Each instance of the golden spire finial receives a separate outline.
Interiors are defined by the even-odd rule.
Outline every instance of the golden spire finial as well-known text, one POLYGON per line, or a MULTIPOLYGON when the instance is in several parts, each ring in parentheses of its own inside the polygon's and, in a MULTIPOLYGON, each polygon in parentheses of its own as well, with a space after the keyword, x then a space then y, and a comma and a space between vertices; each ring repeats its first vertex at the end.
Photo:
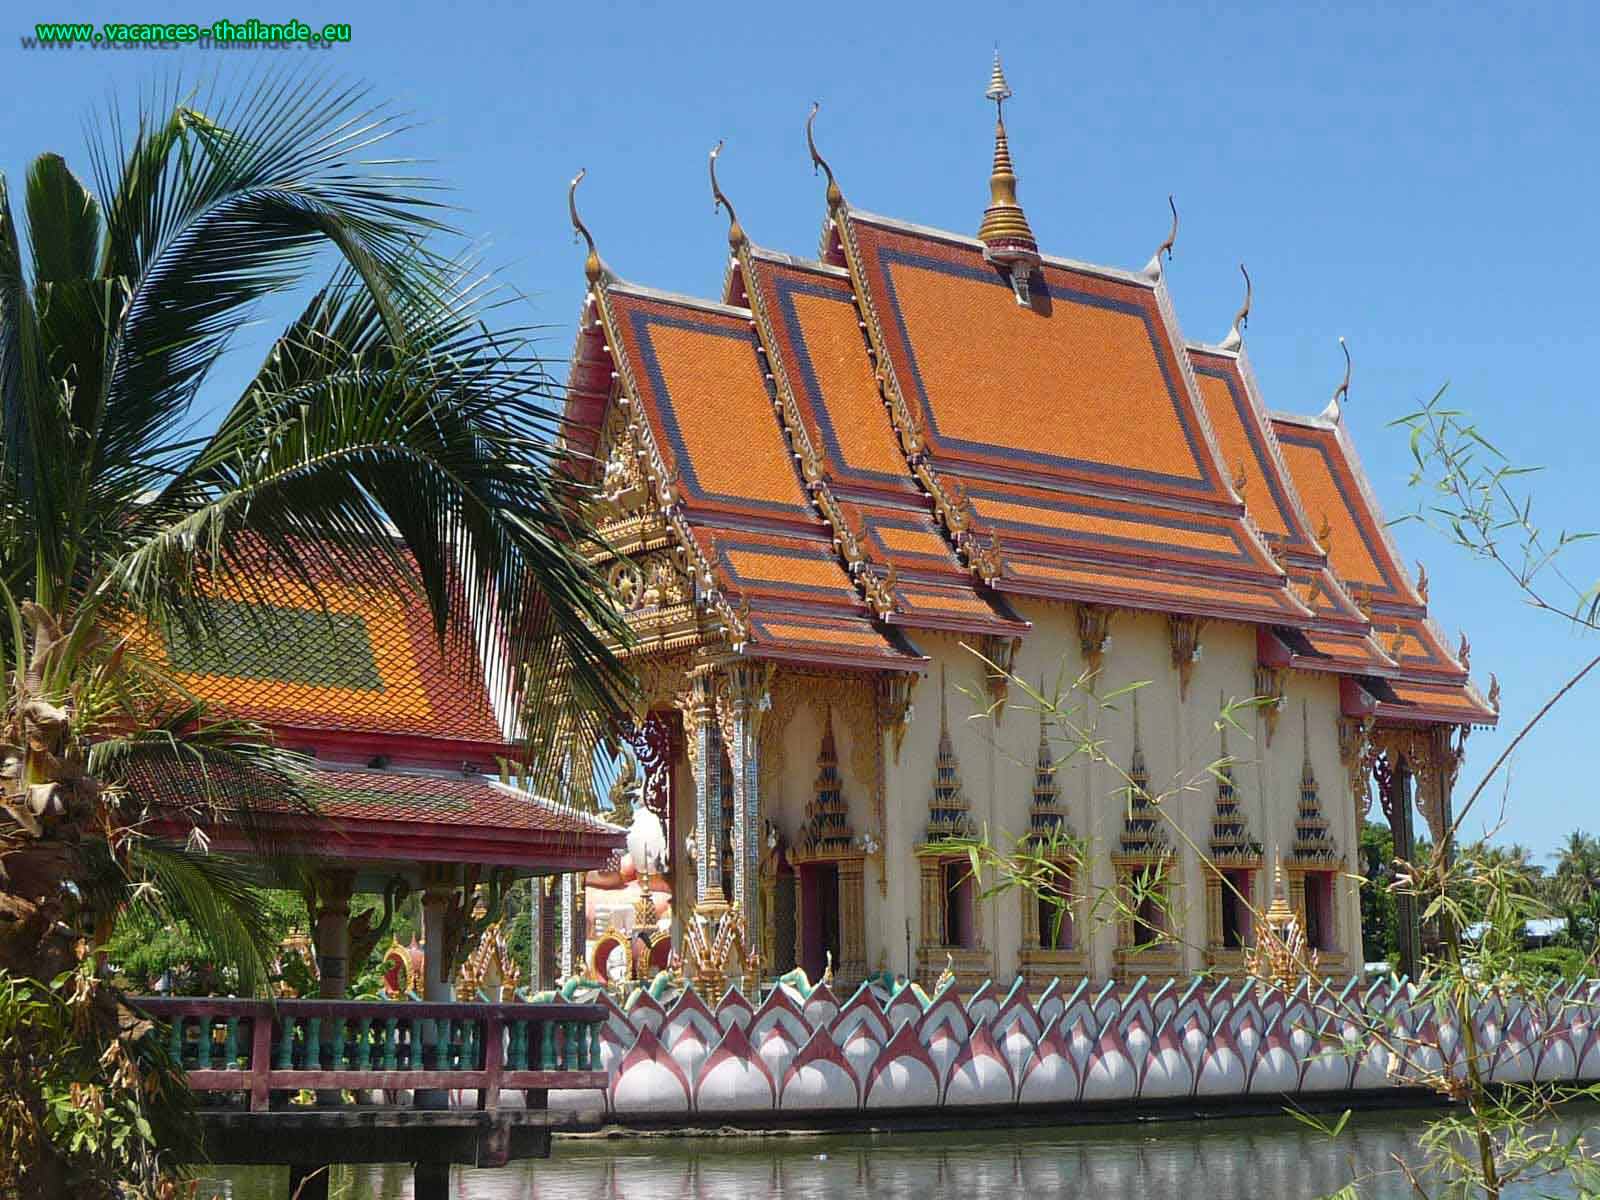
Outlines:
POLYGON ((806 123, 806 132, 808 147, 813 163, 814 173, 820 169, 827 178, 826 198, 830 209, 839 206, 843 201, 842 192, 838 186, 830 166, 818 151, 814 138, 813 125, 820 108, 820 102, 814 102, 806 123))
POLYGON ((581 169, 569 184, 569 212, 575 235, 575 242, 580 236, 587 246, 587 254, 585 262, 585 274, 591 284, 597 283, 605 273, 605 269, 597 251, 592 235, 578 214, 575 199, 577 188, 586 175, 586 169, 581 169))
MULTIPOLYGON (((985 258, 1012 271, 1015 285, 1018 271, 1024 276, 1039 262, 1037 243, 1017 198, 1016 190, 1017 180, 1010 155, 1003 115, 1003 104, 1012 94, 1003 73, 997 49, 990 82, 984 95, 996 103, 997 115, 994 156, 990 181, 991 198, 977 236, 985 244, 985 258)), ((1019 288, 1019 302, 1023 296, 1019 288)))
POLYGON ((997 116, 1004 101, 1010 98, 1013 94, 1004 76, 1000 54, 996 46, 994 53, 990 83, 985 93, 986 97, 997 104, 997 116))
POLYGON ((725 208, 730 222, 728 236, 730 246, 736 254, 747 242, 747 238, 739 222, 732 205, 720 188, 716 170, 716 162, 724 146, 724 140, 720 139, 709 155, 709 171, 714 200, 714 211, 720 211, 725 208))

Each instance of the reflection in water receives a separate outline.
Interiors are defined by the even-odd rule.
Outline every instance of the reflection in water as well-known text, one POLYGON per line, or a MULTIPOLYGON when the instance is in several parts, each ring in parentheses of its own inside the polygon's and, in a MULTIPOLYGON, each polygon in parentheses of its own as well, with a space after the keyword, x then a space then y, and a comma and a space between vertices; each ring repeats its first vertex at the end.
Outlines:
MULTIPOLYGON (((1382 1200, 1414 1196, 1394 1169, 1393 1155, 1415 1156, 1416 1137, 1427 1117, 1412 1113, 1374 1113, 1357 1116, 1335 1142, 1290 1120, 1228 1120, 1061 1129, 1004 1129, 814 1137, 558 1141, 552 1158, 495 1170, 455 1170, 451 1194, 459 1200, 737 1200, 750 1196, 797 1200, 858 1196, 911 1200, 1010 1200, 1015 1197, 1082 1196, 1105 1200, 1180 1197, 1184 1200, 1295 1200, 1326 1195, 1360 1177, 1362 1196, 1382 1200)), ((410 1200, 411 1171, 399 1166, 344 1169, 335 1174, 334 1195, 346 1200, 410 1200)), ((286 1190, 283 1169, 219 1169, 218 1194, 236 1200, 282 1200, 286 1190)), ((1507 1195, 1576 1196, 1557 1180, 1507 1195)), ((1573 1133, 1600 1127, 1593 1112, 1563 1124, 1573 1133)))

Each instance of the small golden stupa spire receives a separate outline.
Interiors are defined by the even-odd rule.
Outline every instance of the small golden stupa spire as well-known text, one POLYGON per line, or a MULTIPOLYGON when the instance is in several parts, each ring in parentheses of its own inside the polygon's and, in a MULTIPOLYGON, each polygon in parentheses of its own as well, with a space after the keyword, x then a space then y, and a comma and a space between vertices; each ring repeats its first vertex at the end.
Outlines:
POLYGON ((1009 270, 1022 301, 1027 274, 1039 261, 1038 245, 1016 195, 1017 179, 1011 159, 1003 116, 1003 103, 1013 94, 1004 76, 998 49, 996 49, 990 82, 984 95, 996 103, 997 117, 993 163, 990 181, 990 201, 977 236, 985 245, 984 258, 1009 270))

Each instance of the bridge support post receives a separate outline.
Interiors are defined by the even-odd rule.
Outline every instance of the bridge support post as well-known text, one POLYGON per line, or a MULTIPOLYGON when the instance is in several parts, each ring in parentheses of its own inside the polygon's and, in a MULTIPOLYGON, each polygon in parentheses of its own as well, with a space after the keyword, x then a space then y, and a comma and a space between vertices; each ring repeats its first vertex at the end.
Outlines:
POLYGON ((414 1200, 449 1200, 450 1164, 437 1162, 416 1163, 414 1170, 414 1200))

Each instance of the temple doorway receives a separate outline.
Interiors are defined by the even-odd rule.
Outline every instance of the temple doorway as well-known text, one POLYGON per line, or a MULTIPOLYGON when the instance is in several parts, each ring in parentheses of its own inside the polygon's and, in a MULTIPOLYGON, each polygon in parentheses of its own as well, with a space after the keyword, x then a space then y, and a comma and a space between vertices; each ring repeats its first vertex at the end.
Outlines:
POLYGON ((827 967, 829 953, 835 965, 841 961, 841 931, 839 902, 838 865, 832 862, 803 864, 798 869, 800 900, 800 963, 811 980, 819 980, 827 967))

